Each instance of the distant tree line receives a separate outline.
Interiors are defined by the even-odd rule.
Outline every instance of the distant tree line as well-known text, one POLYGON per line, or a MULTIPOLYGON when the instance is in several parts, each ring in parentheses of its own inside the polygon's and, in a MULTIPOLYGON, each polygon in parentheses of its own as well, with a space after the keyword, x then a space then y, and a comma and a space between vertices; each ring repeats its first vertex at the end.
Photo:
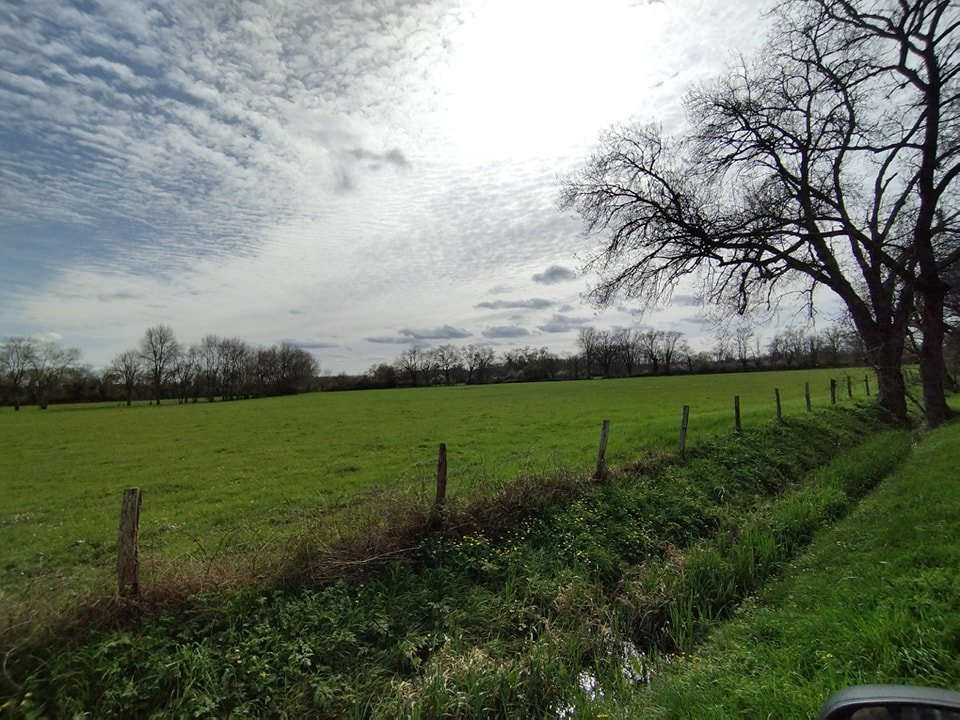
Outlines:
POLYGON ((56 343, 39 341, 22 336, 8 338, 0 344, 0 401, 17 409, 25 402, 32 402, 44 410, 50 402, 90 402, 123 399, 129 406, 135 400, 148 400, 158 404, 165 399, 176 399, 179 403, 261 397, 306 392, 317 388, 318 363, 308 351, 288 343, 266 347, 252 345, 238 337, 205 336, 199 343, 183 346, 169 325, 159 324, 147 329, 136 347, 117 354, 109 367, 100 372, 79 364, 80 354, 76 349, 62 349, 56 343))
MULTIPOLYGON (((787 327, 766 339, 750 325, 742 324, 716 331, 709 348, 693 350, 682 332, 641 327, 601 330, 591 327, 580 328, 574 352, 556 354, 544 347, 520 347, 498 353, 489 346, 475 344, 459 347, 449 344, 428 348, 413 346, 403 351, 392 363, 377 363, 364 373, 318 378, 318 363, 308 351, 288 343, 266 347, 253 346, 238 337, 205 336, 196 344, 181 346, 170 326, 160 324, 147 329, 136 347, 119 353, 108 368, 98 372, 79 363, 80 351, 20 335, 0 342, 0 404, 16 407, 29 402, 45 409, 49 403, 149 400, 155 402, 174 399, 181 403, 249 398, 300 393, 315 390, 342 390, 585 379, 593 377, 621 377, 867 365, 869 357, 857 332, 841 323, 816 330, 801 326, 787 327)), ((945 346, 948 369, 954 378, 960 370, 960 301, 955 302, 945 346)), ((905 361, 916 361, 920 344, 911 343, 905 361)))
POLYGON ((718 331, 709 350, 693 351, 683 332, 642 327, 608 330, 585 327, 578 334, 576 352, 559 355, 543 347, 514 348, 498 354, 492 347, 473 344, 461 347, 446 344, 430 348, 413 346, 405 350, 391 363, 378 363, 361 375, 342 374, 321 379, 325 390, 345 390, 463 384, 477 384, 585 379, 593 377, 622 377, 778 369, 795 369, 860 365, 866 361, 864 348, 856 332, 835 324, 819 331, 801 327, 790 327, 775 333, 767 343, 752 327, 742 324, 732 329, 718 331))

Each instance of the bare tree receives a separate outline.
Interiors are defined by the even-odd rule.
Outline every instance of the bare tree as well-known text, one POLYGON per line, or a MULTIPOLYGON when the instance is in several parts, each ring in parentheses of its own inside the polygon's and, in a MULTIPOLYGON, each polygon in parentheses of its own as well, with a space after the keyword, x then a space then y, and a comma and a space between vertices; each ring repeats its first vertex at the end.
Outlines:
POLYGON ((618 348, 614 335, 610 331, 604 330, 596 332, 596 361, 599 362, 603 369, 603 377, 610 377, 612 367, 617 358, 618 348))
POLYGON ((308 351, 290 343, 282 343, 278 350, 280 376, 273 392, 284 394, 308 391, 312 389, 315 377, 319 374, 320 368, 317 359, 308 351))
MULTIPOLYGON (((262 347, 254 349, 238 338, 227 341, 227 346, 235 346, 234 374, 237 367, 241 368, 239 372, 231 381, 233 389, 228 392, 258 397, 306 392, 313 388, 315 377, 319 370, 317 362, 313 355, 306 350, 291 343, 285 343, 267 348, 262 347), (242 352, 237 345, 238 341, 243 347, 242 352)), ((218 351, 224 340, 220 338, 217 343, 218 351)))
POLYGON ((200 389, 201 351, 199 345, 194 344, 179 354, 174 362, 171 374, 175 383, 179 403, 185 404, 192 398, 195 404, 198 400, 200 389))
POLYGON ((220 392, 220 384, 222 371, 221 343, 223 339, 216 335, 208 334, 203 337, 196 349, 198 381, 208 401, 212 403, 220 392))
POLYGON ((554 378, 557 372, 560 362, 559 358, 544 347, 536 348, 526 346, 510 350, 504 356, 504 365, 511 379, 517 379, 530 381, 535 380, 550 380, 554 378))
POLYGON ((738 323, 734 329, 733 336, 733 343, 735 350, 737 359, 743 371, 747 371, 751 355, 751 350, 754 345, 755 335, 753 328, 749 325, 745 323, 738 323))
POLYGON ((768 350, 771 362, 777 365, 781 365, 789 369, 800 368, 808 357, 809 336, 805 328, 792 326, 777 332, 771 340, 768 350))
POLYGON ((411 385, 415 387, 420 385, 420 381, 421 375, 425 374, 427 363, 425 356, 425 352, 420 348, 416 346, 411 346, 400 355, 395 363, 398 375, 408 377, 411 385))
POLYGON ((661 332, 661 353, 664 369, 664 374, 669 375, 673 364, 686 353, 689 351, 683 332, 671 330, 661 332))
POLYGON ((714 335, 714 344, 712 349, 713 361, 717 366, 721 366, 727 363, 731 357, 732 340, 730 332, 724 328, 719 328, 714 335))
POLYGON ((580 328, 577 339, 577 345, 584 357, 586 377, 589 379, 591 376, 592 365, 596 361, 601 340, 600 333, 597 329, 590 326, 580 328))
POLYGON ((493 349, 488 347, 474 344, 470 344, 464 350, 464 360, 467 367, 468 376, 467 381, 468 384, 476 383, 481 384, 485 383, 487 370, 492 366, 495 360, 495 353, 493 349))
POLYGON ((56 343, 50 342, 37 343, 30 359, 31 383, 35 400, 42 411, 48 408, 50 390, 58 384, 64 373, 80 359, 80 351, 75 348, 60 348, 56 343))
POLYGON ((139 347, 140 355, 146 365, 152 385, 154 400, 158 406, 161 402, 164 386, 173 367, 175 361, 180 352, 180 346, 172 329, 166 325, 161 323, 146 330, 139 347))
POLYGON ((23 336, 15 336, 6 339, 0 347, 0 369, 6 382, 10 387, 15 410, 19 411, 22 390, 33 362, 33 357, 37 351, 37 343, 31 338, 23 336))
POLYGON ((643 364, 644 356, 641 335, 642 331, 637 328, 623 328, 615 331, 613 339, 618 349, 618 355, 623 364, 627 376, 633 376, 637 368, 643 364))
POLYGON ((242 338, 234 337, 232 338, 220 338, 218 345, 218 354, 220 359, 221 391, 224 400, 233 400, 241 396, 246 385, 246 377, 250 358, 252 354, 251 348, 242 338))
POLYGON ((812 310, 815 288, 826 287, 845 303, 879 375, 879 402, 897 417, 907 417, 905 389, 900 369, 909 318, 919 297, 924 318, 924 393, 927 422, 936 426, 947 414, 942 384, 942 273, 958 261, 960 249, 936 252, 935 247, 956 240, 960 215, 952 188, 960 169, 960 95, 958 91, 958 10, 947 0, 875 0, 788 0, 778 7, 775 29, 756 64, 743 64, 715 82, 692 90, 688 98, 689 132, 675 141, 649 125, 620 127, 604 134, 601 149, 580 172, 565 181, 560 205, 578 211, 588 232, 606 237, 590 265, 601 278, 592 291, 594 301, 606 305, 617 293, 651 307, 668 299, 672 288, 687 275, 700 279, 705 302, 726 303, 741 314, 758 305, 775 308, 785 293, 797 292, 812 310))
POLYGON ((651 374, 656 375, 660 374, 660 366, 662 358, 662 332, 652 328, 638 333, 638 344, 643 357, 649 364, 651 368, 651 374))
POLYGON ((528 354, 531 350, 528 346, 521 348, 513 348, 503 354, 503 365, 506 372, 511 377, 519 374, 527 364, 528 360, 528 354))
POLYGON ((461 350, 454 346, 449 344, 444 344, 432 349, 430 353, 437 368, 444 378, 444 384, 450 386, 453 372, 461 369, 463 360, 461 350))
POLYGON ((814 9, 810 16, 832 28, 837 27, 843 42, 858 49, 866 67, 851 92, 877 90, 874 77, 884 77, 883 88, 890 98, 888 120, 893 121, 892 129, 863 148, 882 161, 883 172, 877 174, 876 196, 902 214, 904 229, 912 252, 908 261, 895 268, 913 285, 922 335, 919 357, 926 419, 932 427, 952 414, 945 401, 946 368, 944 363, 945 303, 951 287, 946 275, 954 272, 960 259, 960 212, 954 183, 960 173, 960 10, 952 0, 889 0, 876 6, 844 0, 808 0, 814 9))
POLYGON ((820 347, 826 352, 826 362, 829 367, 837 367, 841 365, 841 358, 843 350, 844 340, 844 330, 838 325, 834 324, 827 327, 820 331, 818 335, 820 347))
POLYGON ((396 372, 394 367, 385 363, 378 363, 371 366, 366 374, 373 387, 380 388, 396 388, 396 372))
POLYGON ((143 372, 143 362, 139 353, 134 350, 127 350, 117 355, 112 362, 111 371, 114 376, 119 379, 124 388, 126 403, 128 407, 132 405, 133 391, 143 372))

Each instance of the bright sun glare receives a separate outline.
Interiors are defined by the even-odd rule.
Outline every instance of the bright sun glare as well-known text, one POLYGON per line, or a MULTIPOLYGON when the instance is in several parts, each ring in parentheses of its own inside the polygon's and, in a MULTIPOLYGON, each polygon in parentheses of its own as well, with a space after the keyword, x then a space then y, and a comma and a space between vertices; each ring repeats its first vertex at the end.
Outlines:
POLYGON ((471 161, 482 162, 503 158, 531 157, 567 153, 579 144, 592 142, 600 129, 641 109, 635 105, 643 90, 654 84, 658 65, 658 48, 666 14, 662 3, 636 6, 617 0, 583 3, 542 0, 495 0, 478 4, 457 35, 442 93, 445 97, 442 123, 450 129, 450 142, 471 161))

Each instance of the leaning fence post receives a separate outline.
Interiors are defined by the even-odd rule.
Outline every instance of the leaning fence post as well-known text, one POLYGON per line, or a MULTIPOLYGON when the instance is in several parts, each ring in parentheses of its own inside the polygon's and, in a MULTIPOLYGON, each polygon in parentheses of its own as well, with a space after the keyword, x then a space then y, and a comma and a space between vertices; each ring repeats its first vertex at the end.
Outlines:
POLYGON ((782 420, 782 409, 780 392, 780 388, 775 388, 776 414, 778 422, 782 420))
POLYGON ((846 377, 846 383, 847 387, 848 399, 853 399, 852 386, 852 379, 849 373, 846 377))
POLYGON ((604 478, 606 473, 606 461, 605 459, 609 434, 610 424, 610 420, 603 420, 602 425, 596 470, 594 476, 595 479, 600 480, 604 478))
POLYGON ((865 374, 864 379, 864 380, 866 396, 870 397, 870 391, 869 376, 865 374))
POLYGON ((832 378, 830 380, 830 388, 831 404, 836 404, 836 394, 837 384, 836 379, 832 378))
POLYGON ((810 391, 810 386, 809 382, 805 382, 805 395, 806 407, 807 411, 811 411, 812 409, 810 391))
POLYGON ((439 443, 436 477, 436 491, 435 508, 438 512, 441 511, 445 503, 445 499, 447 480, 447 451, 445 443, 439 443))
POLYGON ((740 400, 740 395, 735 395, 734 400, 735 422, 735 429, 738 434, 742 431, 741 421, 740 400))
POLYGON ((681 459, 685 459, 685 449, 688 424, 690 407, 689 405, 684 405, 682 411, 682 416, 681 423, 678 446, 678 454, 681 459))
POLYGON ((130 595, 139 596, 139 563, 138 542, 141 499, 141 490, 137 488, 129 488, 124 491, 120 518, 118 542, 118 581, 119 595, 124 596, 130 595))

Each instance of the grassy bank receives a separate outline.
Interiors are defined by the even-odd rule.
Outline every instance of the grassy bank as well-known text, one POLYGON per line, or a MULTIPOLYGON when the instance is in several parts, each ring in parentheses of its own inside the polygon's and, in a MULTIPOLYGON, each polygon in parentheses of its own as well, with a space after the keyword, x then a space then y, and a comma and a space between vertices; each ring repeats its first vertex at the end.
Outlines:
POLYGON ((602 685, 611 699, 628 691, 630 674, 643 674, 656 654, 690 647, 711 623, 727 614, 766 577, 775 572, 821 527, 839 516, 909 452, 909 438, 900 432, 883 432, 874 407, 817 413, 700 445, 688 462, 641 474, 627 473, 606 484, 581 488, 570 502, 536 505, 505 530, 452 511, 446 533, 428 535, 413 554, 365 567, 339 582, 307 589, 209 596, 117 628, 26 640, 8 657, 8 710, 33 709, 49 715, 224 715, 356 717, 548 716, 591 707, 590 683, 602 685))
POLYGON ((707 643, 660 667, 651 687, 631 686, 621 695, 598 698, 584 707, 588 716, 672 718, 712 718, 749 717, 812 718, 833 691, 853 684, 900 683, 960 689, 960 477, 957 472, 960 425, 955 423, 934 432, 916 447, 909 461, 893 474, 844 521, 819 535, 807 553, 789 567, 787 574, 737 611, 737 617, 719 629, 707 643))

